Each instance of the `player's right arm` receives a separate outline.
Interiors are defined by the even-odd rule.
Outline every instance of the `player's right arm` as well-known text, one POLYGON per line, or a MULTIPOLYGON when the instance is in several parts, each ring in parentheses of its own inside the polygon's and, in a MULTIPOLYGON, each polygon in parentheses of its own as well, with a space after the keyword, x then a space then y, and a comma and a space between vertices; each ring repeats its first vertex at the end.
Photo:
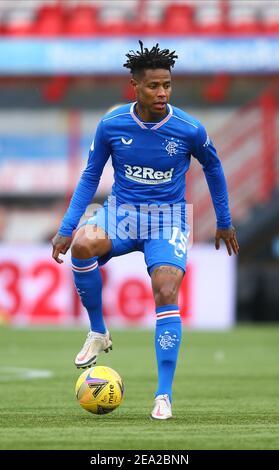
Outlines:
POLYGON ((73 231, 77 226, 81 217, 84 213, 88 205, 91 203, 97 189, 103 169, 111 153, 111 151, 108 139, 106 135, 103 122, 101 121, 97 128, 94 140, 90 148, 87 165, 74 192, 68 208, 64 216, 58 232, 52 240, 53 251, 52 256, 56 262, 60 263, 64 262, 59 257, 60 253, 65 254, 68 250, 71 244, 73 231))

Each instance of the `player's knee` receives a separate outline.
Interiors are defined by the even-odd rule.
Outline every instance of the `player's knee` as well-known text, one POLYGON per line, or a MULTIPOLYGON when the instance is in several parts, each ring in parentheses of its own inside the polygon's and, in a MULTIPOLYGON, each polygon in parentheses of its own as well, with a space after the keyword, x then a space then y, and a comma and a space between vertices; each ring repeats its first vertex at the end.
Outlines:
POLYGON ((81 259, 97 256, 99 255, 99 245, 100 241, 98 239, 89 241, 86 237, 82 236, 83 237, 79 237, 75 240, 73 242, 71 249, 72 256, 76 258, 83 258, 81 259))
POLYGON ((177 297, 177 290, 175 285, 171 284, 163 284, 156 289, 154 295, 155 293, 155 301, 157 306, 172 304, 176 303, 177 297))
POLYGON ((93 256, 95 256, 91 254, 92 252, 91 248, 87 245, 89 244, 85 242, 81 239, 79 239, 75 241, 74 240, 71 249, 71 253, 73 257, 78 258, 88 258, 93 256))

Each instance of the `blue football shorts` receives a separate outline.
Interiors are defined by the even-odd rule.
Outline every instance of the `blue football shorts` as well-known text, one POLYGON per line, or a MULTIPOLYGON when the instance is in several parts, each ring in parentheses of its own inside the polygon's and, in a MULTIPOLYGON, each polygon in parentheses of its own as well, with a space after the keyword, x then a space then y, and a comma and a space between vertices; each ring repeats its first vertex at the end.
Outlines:
POLYGON ((103 265, 112 258, 126 254, 135 251, 139 251, 143 252, 148 272, 151 276, 152 271, 158 266, 167 265, 175 266, 179 268, 185 273, 186 269, 187 249, 187 244, 189 236, 189 228, 186 219, 186 205, 182 204, 174 206, 165 205, 160 207, 160 212, 155 208, 147 210, 141 207, 136 209, 134 206, 123 205, 118 207, 111 205, 106 201, 103 207, 98 210, 94 216, 89 218, 86 224, 99 226, 106 232, 112 243, 112 248, 110 252, 104 256, 99 258, 99 264, 103 265))

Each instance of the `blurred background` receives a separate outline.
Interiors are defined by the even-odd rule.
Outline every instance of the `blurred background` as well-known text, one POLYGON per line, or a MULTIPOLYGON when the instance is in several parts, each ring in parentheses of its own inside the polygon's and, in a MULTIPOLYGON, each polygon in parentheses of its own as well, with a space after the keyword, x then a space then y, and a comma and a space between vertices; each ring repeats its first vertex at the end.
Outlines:
MULTIPOLYGON (((112 106, 133 101, 134 95, 129 83, 130 77, 123 65, 126 53, 131 49, 137 50, 140 38, 148 48, 158 42, 160 46, 176 50, 179 58, 173 72, 173 93, 171 103, 194 115, 204 123, 217 149, 223 164, 228 183, 233 220, 237 230, 241 249, 237 260, 229 258, 224 250, 217 253, 214 248, 215 220, 209 193, 201 167, 193 160, 187 179, 187 201, 194 206, 194 247, 189 251, 188 270, 181 289, 180 304, 185 324, 194 328, 229 328, 237 323, 279 321, 279 173, 278 130, 279 66, 279 2, 275 0, 184 0, 180 1, 160 0, 0 0, 0 322, 18 325, 41 324, 84 324, 87 318, 74 291, 67 255, 63 265, 59 266, 52 260, 50 240, 56 232, 87 159, 88 152, 99 119, 112 106)), ((134 326, 154 326, 154 305, 142 255, 135 253, 122 258, 120 265, 114 259, 102 269, 104 288, 104 311, 109 323, 117 327, 134 326)), ((102 203, 110 191, 113 175, 110 160, 104 171, 95 201, 102 203)))

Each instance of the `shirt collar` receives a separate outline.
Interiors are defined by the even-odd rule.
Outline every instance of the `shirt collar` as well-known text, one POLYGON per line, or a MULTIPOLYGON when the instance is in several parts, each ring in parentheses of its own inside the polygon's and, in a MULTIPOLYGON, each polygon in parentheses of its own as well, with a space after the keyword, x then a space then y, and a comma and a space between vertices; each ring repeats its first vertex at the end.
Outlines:
MULTIPOLYGON (((160 121, 150 128, 151 130, 155 130, 159 128, 163 125, 170 119, 173 114, 173 109, 171 105, 167 103, 168 110, 168 114, 160 121)), ((135 107, 137 103, 138 102, 133 102, 131 105, 130 109, 130 113, 132 117, 139 126, 144 129, 148 129, 148 128, 143 121, 140 120, 135 111, 135 107)))

